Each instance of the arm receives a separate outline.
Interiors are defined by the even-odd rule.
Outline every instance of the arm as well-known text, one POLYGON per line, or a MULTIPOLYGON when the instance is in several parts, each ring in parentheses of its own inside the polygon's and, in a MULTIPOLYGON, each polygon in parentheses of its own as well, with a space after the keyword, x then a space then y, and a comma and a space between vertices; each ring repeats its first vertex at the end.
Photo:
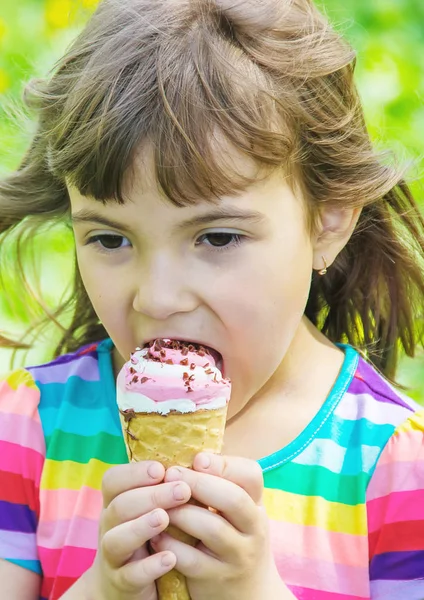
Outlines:
POLYGON ((369 534, 371 600, 422 600, 424 596, 424 410, 413 415, 397 429, 381 455, 367 491, 368 526, 369 534))
POLYGON ((41 568, 38 557, 36 535, 39 511, 39 482, 44 461, 45 449, 44 436, 38 414, 39 392, 30 374, 21 369, 0 380, 0 560, 0 597, 12 600, 28 600, 39 597, 38 591, 41 581, 41 568))
POLYGON ((0 559, 0 587, 2 597, 11 600, 38 600, 41 581, 41 577, 36 573, 0 559))

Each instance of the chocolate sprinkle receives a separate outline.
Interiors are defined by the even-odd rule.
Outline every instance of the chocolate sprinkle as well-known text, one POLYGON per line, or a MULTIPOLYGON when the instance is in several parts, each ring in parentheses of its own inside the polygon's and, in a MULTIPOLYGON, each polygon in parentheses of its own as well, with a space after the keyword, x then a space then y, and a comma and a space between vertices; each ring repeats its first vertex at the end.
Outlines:
POLYGON ((135 417, 135 411, 132 409, 125 409, 127 410, 122 410, 120 411, 124 418, 125 422, 129 422, 131 419, 135 417))

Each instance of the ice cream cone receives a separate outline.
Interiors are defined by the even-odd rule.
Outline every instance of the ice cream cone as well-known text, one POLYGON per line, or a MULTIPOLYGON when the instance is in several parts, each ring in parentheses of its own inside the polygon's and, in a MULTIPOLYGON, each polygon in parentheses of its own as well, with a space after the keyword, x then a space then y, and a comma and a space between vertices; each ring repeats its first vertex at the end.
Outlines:
MULTIPOLYGON (((174 465, 192 468, 195 455, 204 451, 220 454, 222 450, 228 403, 231 388, 229 380, 224 379, 211 356, 205 356, 206 350, 202 347, 187 346, 182 343, 168 340, 157 340, 149 351, 141 350, 133 355, 118 377, 118 405, 129 461, 157 460, 167 469, 174 465)), ((158 600, 190 600, 185 577, 174 569, 157 581, 158 600)), ((173 537, 194 546, 198 540, 171 526, 166 530, 173 537)))

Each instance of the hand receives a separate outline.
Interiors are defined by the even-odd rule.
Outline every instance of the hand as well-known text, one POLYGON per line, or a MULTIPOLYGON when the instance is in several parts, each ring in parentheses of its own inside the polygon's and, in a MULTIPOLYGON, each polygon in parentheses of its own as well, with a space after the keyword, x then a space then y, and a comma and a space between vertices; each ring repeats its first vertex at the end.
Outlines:
POLYGON ((197 547, 191 547, 163 533, 151 541, 152 546, 157 552, 170 551, 176 556, 176 569, 186 576, 192 600, 259 600, 294 598, 284 585, 276 569, 270 546, 268 518, 262 505, 263 485, 262 471, 256 462, 241 458, 202 454, 196 456, 193 470, 177 467, 167 470, 165 481, 181 481, 190 485, 192 497, 201 503, 204 507, 188 504, 169 510, 170 523, 199 540, 197 547), (202 462, 205 458, 210 460, 210 466, 202 462))
POLYGON ((169 571, 175 566, 176 558, 172 551, 166 551, 150 556, 146 544, 151 538, 164 530, 169 525, 169 518, 166 510, 179 506, 189 500, 191 492, 187 483, 163 482, 166 470, 160 463, 144 461, 114 467, 107 471, 104 477, 102 490, 104 506, 100 521, 99 548, 93 565, 87 579, 88 597, 97 600, 157 600, 155 580, 169 571))

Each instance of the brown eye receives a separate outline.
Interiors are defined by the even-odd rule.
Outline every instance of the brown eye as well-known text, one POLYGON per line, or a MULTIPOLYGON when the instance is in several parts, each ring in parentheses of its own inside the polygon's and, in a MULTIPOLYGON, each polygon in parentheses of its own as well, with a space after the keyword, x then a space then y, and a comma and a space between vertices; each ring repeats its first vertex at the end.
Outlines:
POLYGON ((229 245, 233 240, 235 234, 223 233, 215 233, 211 234, 207 234, 205 237, 209 242, 212 246, 221 247, 229 245))
POLYGON ((204 245, 219 249, 220 248, 225 249, 240 244, 241 240, 243 236, 234 233, 222 232, 218 232, 201 235, 198 241, 198 245, 204 245))
POLYGON ((92 237, 88 240, 88 244, 92 244, 99 245, 100 249, 109 250, 116 250, 125 247, 123 244, 124 241, 127 241, 125 237, 118 235, 97 235, 92 237))

